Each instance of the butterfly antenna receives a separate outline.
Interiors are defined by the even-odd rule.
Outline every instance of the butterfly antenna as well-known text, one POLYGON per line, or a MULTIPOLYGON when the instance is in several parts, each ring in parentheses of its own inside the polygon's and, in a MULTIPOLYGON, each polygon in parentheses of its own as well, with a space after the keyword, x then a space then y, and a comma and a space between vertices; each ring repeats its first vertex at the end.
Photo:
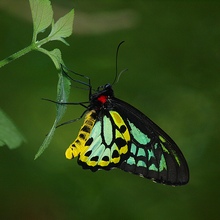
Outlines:
POLYGON ((124 71, 123 71, 118 74, 118 57, 120 46, 126 41, 121 41, 118 46, 116 52, 116 71, 114 80, 112 84, 113 85, 118 82, 119 78, 124 71))
POLYGON ((65 75, 74 82, 79 83, 88 87, 89 89, 89 97, 91 96, 92 90, 91 81, 89 77, 82 74, 80 74, 69 69, 65 66, 64 65, 60 65, 62 66, 62 70, 65 75), (80 80, 74 79, 70 76, 67 74, 67 71, 68 71, 76 75, 84 78, 88 80, 88 83, 84 82, 80 80), (67 70, 66 72, 65 69, 67 70))
POLYGON ((129 69, 125 69, 123 70, 119 73, 116 81, 115 82, 115 83, 119 83, 118 82, 122 74, 128 70, 129 69))

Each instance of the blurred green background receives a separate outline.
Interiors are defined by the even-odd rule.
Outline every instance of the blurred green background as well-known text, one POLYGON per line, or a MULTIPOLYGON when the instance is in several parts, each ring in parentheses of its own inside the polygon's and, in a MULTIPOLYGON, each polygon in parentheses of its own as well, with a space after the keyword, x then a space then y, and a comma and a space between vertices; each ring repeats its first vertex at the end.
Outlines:
MULTIPOLYGON (((115 52, 119 41, 126 40, 120 49, 119 62, 119 70, 128 69, 121 77, 119 83, 114 86, 116 96, 137 107, 164 129, 178 143, 188 162, 191 176, 189 184, 181 187, 164 186, 119 170, 92 172, 83 170, 74 160, 65 160, 64 151, 76 137, 83 120, 58 128, 50 146, 38 160, 34 161, 34 156, 53 123, 55 117, 56 109, 53 103, 42 101, 42 97, 56 100, 57 73, 50 59, 41 53, 33 52, 6 66, 1 69, 0 92, 1 107, 14 121, 28 141, 15 150, 10 150, 6 147, 0 147, 0 219, 77 219, 150 219, 154 220, 169 219, 215 219, 219 218, 220 194, 219 186, 220 174, 219 161, 220 149, 219 127, 220 43, 220 1, 175 1, 171 2, 135 0, 89 1, 51 0, 57 19, 75 7, 74 35, 67 39, 69 47, 59 42, 49 44, 45 47, 52 50, 55 46, 61 49, 64 61, 69 68, 90 77, 94 88, 112 81, 115 75, 115 52)), ((28 0, 0 0, 0 60, 28 45, 32 37, 32 23, 28 0)), ((70 101, 88 101, 87 91, 72 88, 70 101)), ((69 106, 63 121, 76 118, 85 110, 78 106, 69 106)))

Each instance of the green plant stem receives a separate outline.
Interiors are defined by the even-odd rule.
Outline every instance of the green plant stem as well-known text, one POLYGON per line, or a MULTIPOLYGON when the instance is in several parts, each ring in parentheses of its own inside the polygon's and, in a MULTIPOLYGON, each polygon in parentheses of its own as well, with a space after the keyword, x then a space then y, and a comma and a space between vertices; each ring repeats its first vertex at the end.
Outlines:
POLYGON ((11 62, 24 55, 31 51, 36 50, 36 49, 41 47, 44 44, 50 41, 50 38, 48 37, 45 38, 37 42, 33 42, 27 47, 19 51, 4 59, 0 61, 0 68, 11 62))
POLYGON ((34 44, 32 44, 27 47, 19 51, 4 59, 0 61, 0 68, 13 61, 22 56, 35 49, 36 45, 34 44))

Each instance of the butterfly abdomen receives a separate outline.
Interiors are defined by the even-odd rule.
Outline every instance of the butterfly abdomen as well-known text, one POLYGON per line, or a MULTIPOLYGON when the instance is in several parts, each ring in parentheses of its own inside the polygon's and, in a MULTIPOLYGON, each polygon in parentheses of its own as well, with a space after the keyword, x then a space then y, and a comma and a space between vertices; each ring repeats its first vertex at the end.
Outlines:
POLYGON ((73 143, 69 146, 65 153, 67 159, 73 159, 73 158, 78 156, 81 152, 87 150, 87 148, 85 148, 85 144, 89 137, 91 131, 95 123, 97 116, 95 111, 93 110, 92 110, 88 112, 86 116, 83 124, 79 132, 77 137, 73 143))

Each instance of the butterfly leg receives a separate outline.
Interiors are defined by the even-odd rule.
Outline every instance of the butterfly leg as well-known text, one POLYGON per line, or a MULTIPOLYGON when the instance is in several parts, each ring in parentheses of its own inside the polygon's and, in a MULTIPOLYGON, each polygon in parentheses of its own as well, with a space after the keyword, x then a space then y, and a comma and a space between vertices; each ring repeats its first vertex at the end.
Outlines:
POLYGON ((85 110, 80 117, 70 120, 60 124, 57 126, 55 127, 57 128, 61 126, 75 122, 81 119, 82 119, 82 118, 87 111, 88 110, 85 110))

